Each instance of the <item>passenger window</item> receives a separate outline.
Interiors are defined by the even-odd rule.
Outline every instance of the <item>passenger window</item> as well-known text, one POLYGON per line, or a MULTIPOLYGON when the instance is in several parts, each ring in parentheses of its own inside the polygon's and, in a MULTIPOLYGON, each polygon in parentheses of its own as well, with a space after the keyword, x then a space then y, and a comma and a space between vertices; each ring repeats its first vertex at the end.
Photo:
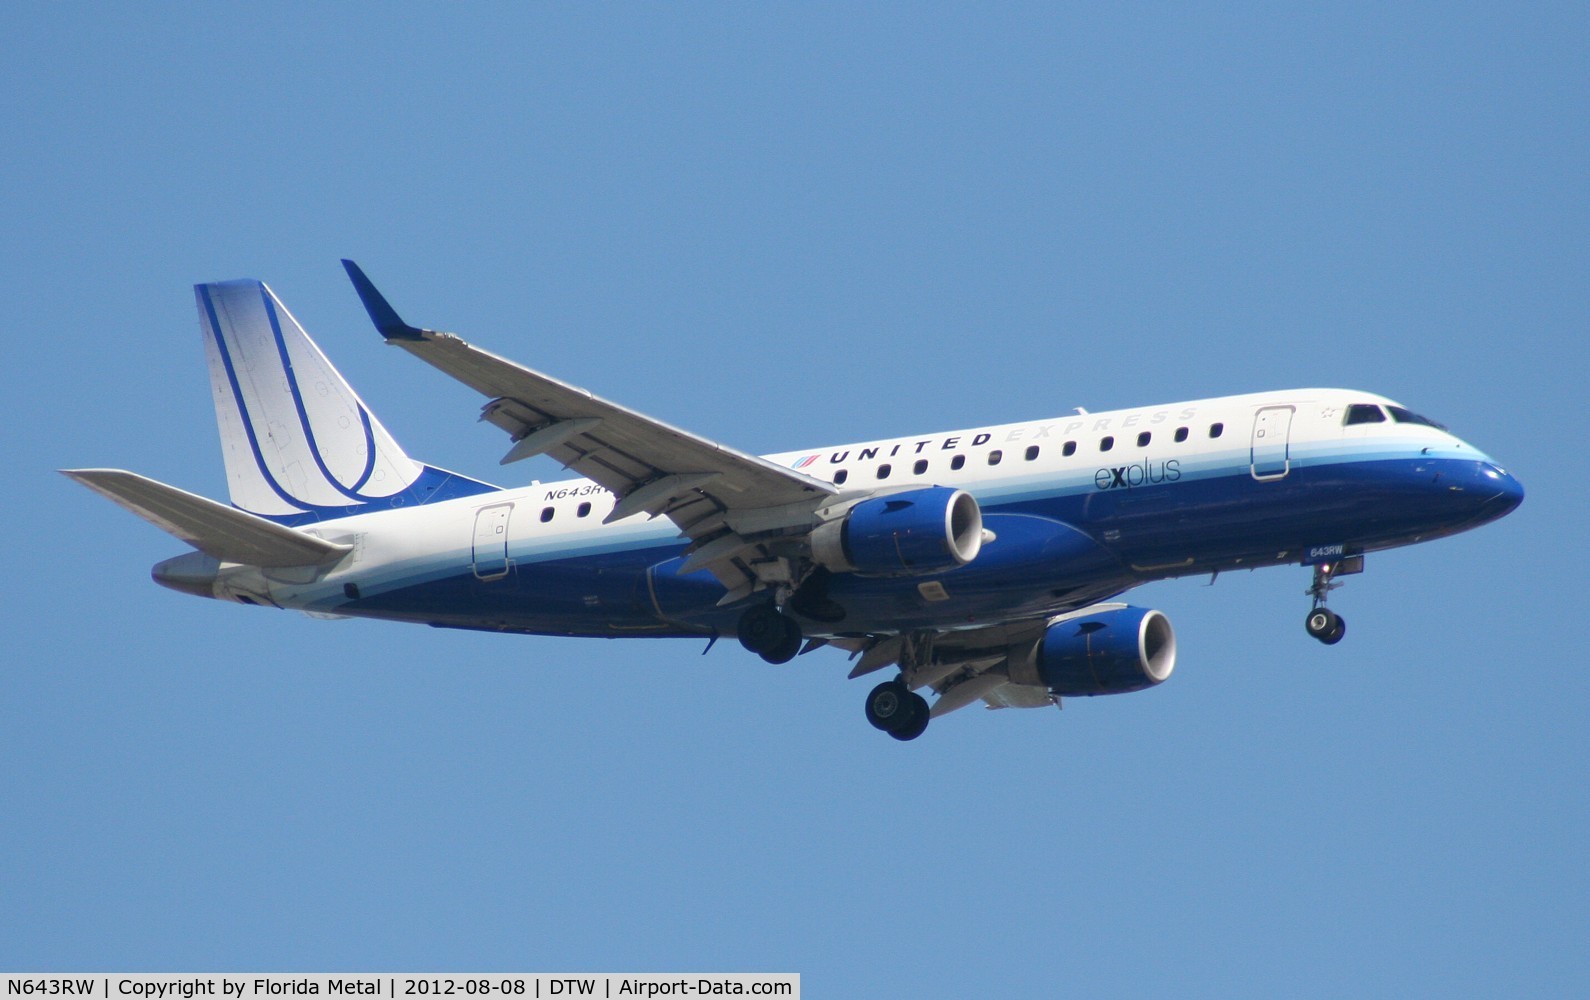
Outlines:
POLYGON ((1029 461, 1033 461, 1039 456, 1040 452, 1039 446, 1034 445, 1027 448, 1025 454, 1025 460, 1029 461))
POLYGON ((837 485, 844 484, 848 476, 848 471, 844 469, 840 469, 835 473, 833 481, 837 485))
POLYGON ((1142 432, 1138 435, 1137 442, 1137 447, 1145 447, 1150 443, 1151 437, 1151 432, 1142 432))
POLYGON ((1185 442, 1188 437, 1188 428, 1184 426, 1176 429, 1174 440, 1178 443, 1185 442))
POLYGON ((1108 452, 1113 448, 1114 442, 1113 436, 1106 436, 1101 439, 1099 446, 1099 450, 1102 452, 1108 452))
POLYGON ((1075 441, 1065 441, 1062 451, 1063 456, 1069 457, 1075 454, 1076 450, 1076 445, 1075 441))
POLYGON ((886 463, 879 466, 877 470, 877 479, 882 480, 888 478, 892 470, 892 466, 886 463))
POLYGON ((1344 420, 1344 425, 1349 425, 1384 422, 1386 418, 1379 406, 1371 404, 1353 404, 1348 407, 1344 420))
POLYGON ((914 475, 923 475, 928 470, 928 464, 927 460, 919 460, 914 464, 913 471, 914 475))
POLYGON ((554 508, 549 506, 542 509, 540 516, 540 521, 544 523, 552 521, 554 514, 554 508))
POLYGON ((988 455, 987 461, 990 466, 998 465, 1002 459, 1002 450, 993 450, 988 455))
POLYGON ((951 469, 957 471, 963 468, 965 463, 965 456, 960 454, 952 456, 951 463, 951 469))
POLYGON ((1209 436, 1211 439, 1218 438, 1223 434, 1223 422, 1216 422, 1211 425, 1209 431, 1209 436))
POLYGON ((588 516, 592 508, 590 502, 582 502, 577 509, 577 517, 582 518, 588 516))

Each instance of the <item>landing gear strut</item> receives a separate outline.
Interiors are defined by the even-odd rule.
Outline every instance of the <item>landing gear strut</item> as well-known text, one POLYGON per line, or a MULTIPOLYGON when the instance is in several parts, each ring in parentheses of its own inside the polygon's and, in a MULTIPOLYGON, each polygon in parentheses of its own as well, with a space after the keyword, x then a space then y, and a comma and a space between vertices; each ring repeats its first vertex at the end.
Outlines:
POLYGON ((909 690, 902 680, 897 679, 880 684, 868 695, 865 706, 866 716, 871 725, 901 741, 913 740, 924 732, 929 722, 929 706, 923 697, 909 690))
POLYGON ((768 663, 781 664, 790 661, 799 652, 803 638, 802 630, 796 621, 769 604, 760 604, 747 609, 740 618, 737 631, 739 640, 744 648, 759 655, 768 663))
POLYGON ((1348 572, 1359 572, 1363 566, 1361 555, 1352 569, 1335 563, 1324 563, 1315 566, 1312 586, 1305 592, 1313 598, 1313 606, 1305 621, 1305 626, 1309 635, 1327 645, 1335 645, 1345 636, 1346 624, 1342 617, 1328 609, 1326 602, 1329 592, 1343 585, 1332 581, 1339 569, 1348 572))

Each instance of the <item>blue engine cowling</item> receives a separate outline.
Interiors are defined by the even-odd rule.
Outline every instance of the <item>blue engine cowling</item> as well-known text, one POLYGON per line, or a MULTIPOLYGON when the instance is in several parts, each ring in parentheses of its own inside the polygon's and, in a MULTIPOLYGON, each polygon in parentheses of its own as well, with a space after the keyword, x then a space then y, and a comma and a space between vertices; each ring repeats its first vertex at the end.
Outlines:
POLYGON ((1167 617, 1159 611, 1126 606, 1063 620, 1050 625, 1035 649, 1034 665, 1039 679, 1057 696, 1082 696, 1134 692, 1166 681, 1174 669, 1176 653, 1175 635, 1167 617))
POLYGON ((814 560, 832 570, 879 576, 918 576, 953 569, 971 562, 981 549, 983 532, 981 511, 975 499, 967 492, 942 486, 894 493, 858 502, 840 518, 819 525, 810 536, 814 560))

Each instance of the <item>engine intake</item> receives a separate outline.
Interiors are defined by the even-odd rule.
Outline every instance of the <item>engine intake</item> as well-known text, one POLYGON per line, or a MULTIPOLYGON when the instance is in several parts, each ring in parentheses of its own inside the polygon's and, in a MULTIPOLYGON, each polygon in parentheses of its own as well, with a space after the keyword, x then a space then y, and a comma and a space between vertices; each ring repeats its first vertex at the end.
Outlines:
POLYGON ((982 514, 974 497, 964 491, 942 486, 895 493, 862 501, 851 507, 842 517, 819 525, 810 536, 814 560, 831 570, 877 576, 917 576, 953 569, 971 562, 981 549, 983 535, 982 514))
POLYGON ((1065 619, 1051 624, 1037 644, 1019 682, 1045 685, 1054 695, 1083 696, 1133 692, 1160 684, 1172 674, 1176 656, 1175 635, 1168 618, 1159 611, 1126 606, 1065 619))

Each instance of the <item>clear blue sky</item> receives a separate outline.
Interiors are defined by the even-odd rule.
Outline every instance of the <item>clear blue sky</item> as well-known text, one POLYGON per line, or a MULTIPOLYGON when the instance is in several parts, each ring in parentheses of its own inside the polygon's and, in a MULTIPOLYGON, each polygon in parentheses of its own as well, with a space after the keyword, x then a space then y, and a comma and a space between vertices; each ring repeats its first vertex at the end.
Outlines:
POLYGON ((0 668, 0 969, 791 970, 812 996, 1569 995, 1590 983, 1590 769, 1584 605, 1586 328, 1590 326, 1590 17, 1584 4, 1340 4, 1309 14, 1274 7, 1066 6, 34 4, 0 12, 5 338, 4 668, 0 668), (1259 389, 1338 384, 1384 393, 1440 420, 1519 474, 1530 494, 1515 515, 1472 534, 1378 556, 1335 599, 1352 633, 1332 649, 1304 636, 1306 571, 1281 569, 1147 587, 1135 599, 1172 616, 1183 654, 1172 682, 1144 694, 1071 702, 1064 712, 961 712, 904 746, 869 729, 842 656, 821 652, 776 669, 724 643, 524 639, 305 617, 187 598, 152 585, 147 567, 183 547, 53 472, 70 465, 127 467, 211 496, 226 496, 190 285, 251 276, 269 281, 412 454, 507 483, 558 471, 495 466, 506 444, 468 391, 378 341, 336 260, 357 258, 410 320, 447 330, 692 430, 759 452, 1259 389))

